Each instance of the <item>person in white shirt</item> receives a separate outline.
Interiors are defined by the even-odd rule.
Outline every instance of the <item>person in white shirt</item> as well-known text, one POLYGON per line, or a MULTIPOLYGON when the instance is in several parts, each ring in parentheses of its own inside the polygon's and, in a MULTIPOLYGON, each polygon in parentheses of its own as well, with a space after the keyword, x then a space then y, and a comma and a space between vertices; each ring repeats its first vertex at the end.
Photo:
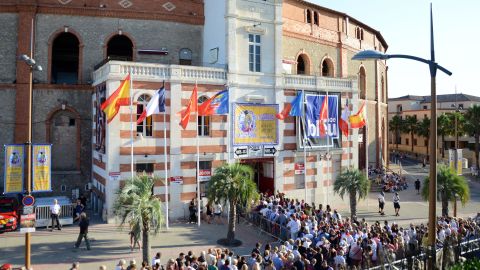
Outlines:
POLYGON ((215 204, 214 209, 214 220, 217 220, 217 224, 222 224, 221 216, 222 212, 222 206, 219 201, 218 203, 215 204))
MULTIPOLYGON (((345 251, 341 250, 340 251, 334 258, 334 264, 336 267, 342 267, 346 266, 346 260, 344 256, 344 252, 345 251)), ((336 268, 338 269, 340 268, 336 268)))
POLYGON ((151 264, 151 266, 155 266, 158 262, 159 267, 161 264, 161 252, 157 252, 155 257, 153 257, 151 264))
POLYGON ((117 265, 116 264, 115 270, 125 270, 126 268, 126 260, 122 259, 121 259, 117 265))
POLYGON ((54 199, 54 204, 50 206, 51 219, 52 223, 51 226, 51 230, 52 232, 55 225, 54 226, 54 221, 56 221, 58 230, 61 230, 61 226, 59 222, 59 217, 61 209, 61 207, 58 203, 57 199, 54 199))
POLYGON ((382 215, 385 215, 384 210, 385 200, 384 193, 382 190, 378 196, 379 209, 379 213, 382 215))
POLYGON ((291 235, 291 239, 296 240, 298 231, 299 231, 300 225, 300 221, 298 220, 297 219, 295 215, 292 215, 290 222, 288 222, 287 227, 290 231, 291 235))
POLYGON ((399 192, 395 192, 395 193, 393 197, 393 201, 394 205, 395 213, 396 216, 399 216, 400 204, 400 199, 398 193, 399 192))

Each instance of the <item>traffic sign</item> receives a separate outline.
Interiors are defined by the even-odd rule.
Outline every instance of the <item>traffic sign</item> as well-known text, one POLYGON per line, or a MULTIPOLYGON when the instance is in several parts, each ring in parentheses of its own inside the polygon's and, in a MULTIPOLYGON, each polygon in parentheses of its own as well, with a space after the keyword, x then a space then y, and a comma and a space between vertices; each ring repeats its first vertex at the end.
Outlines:
POLYGON ((234 157, 237 158, 247 157, 248 155, 248 147, 246 146, 241 146, 237 147, 234 147, 233 153, 234 151, 234 157))
POLYGON ((248 156, 251 157, 262 157, 263 155, 263 147, 261 146, 249 146, 248 149, 248 156))
POLYGON ((25 206, 32 206, 35 202, 35 201, 34 197, 30 195, 25 195, 27 196, 24 196, 22 200, 22 204, 25 206))
POLYGON ((263 155, 266 156, 275 156, 275 155, 277 151, 275 147, 276 146, 264 146, 263 150, 264 148, 263 155))
POLYGON ((34 212, 34 206, 24 206, 23 209, 23 215, 33 214, 34 212))

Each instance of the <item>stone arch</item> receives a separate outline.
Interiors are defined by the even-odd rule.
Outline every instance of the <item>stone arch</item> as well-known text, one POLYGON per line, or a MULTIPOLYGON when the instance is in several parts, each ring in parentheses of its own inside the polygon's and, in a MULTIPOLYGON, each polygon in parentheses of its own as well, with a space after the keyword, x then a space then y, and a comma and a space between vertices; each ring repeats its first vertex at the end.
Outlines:
POLYGON ((82 66, 83 68, 83 52, 84 44, 80 34, 73 29, 69 27, 65 27, 60 29, 59 29, 52 33, 49 38, 47 43, 49 52, 48 53, 48 68, 47 79, 49 83, 52 83, 52 67, 54 59, 54 48, 53 48, 55 40, 60 36, 67 33, 73 35, 77 39, 78 43, 78 65, 76 73, 77 73, 76 84, 81 84, 82 80, 83 71, 82 66))
POLYGON ((330 57, 326 56, 321 60, 320 71, 321 75, 325 77, 334 77, 335 75, 335 69, 333 60, 330 57))
POLYGON ((121 33, 117 31, 110 34, 104 39, 103 43, 104 59, 107 59, 108 55, 108 44, 110 40, 116 36, 124 36, 129 39, 132 44, 132 60, 130 61, 135 61, 136 59, 136 44, 135 40, 132 36, 132 35, 127 32, 123 32, 123 30, 121 33))
POLYGON ((364 66, 363 65, 359 67, 358 80, 359 80, 358 82, 360 95, 360 99, 366 99, 367 95, 366 97, 366 71, 364 66))
POLYGON ((310 75, 310 68, 311 64, 310 57, 303 51, 302 51, 298 53, 295 59, 296 59, 296 74, 301 75, 310 75))
POLYGON ((52 144, 52 159, 56 161, 52 163, 52 170, 59 170, 64 171, 75 170, 80 171, 81 141, 81 118, 79 113, 72 107, 64 104, 55 108, 47 115, 46 126, 46 141, 52 144))
POLYGON ((125 35, 116 34, 112 36, 108 41, 106 46, 106 58, 113 60, 129 61, 133 61, 133 43, 129 37, 125 35))

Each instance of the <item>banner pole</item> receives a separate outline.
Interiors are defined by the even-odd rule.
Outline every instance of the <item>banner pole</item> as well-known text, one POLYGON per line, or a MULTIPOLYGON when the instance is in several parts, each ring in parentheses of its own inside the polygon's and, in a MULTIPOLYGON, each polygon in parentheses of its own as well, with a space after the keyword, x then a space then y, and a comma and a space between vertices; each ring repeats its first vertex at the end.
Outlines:
MULTIPOLYGON (((166 110, 165 105, 164 103, 163 118, 163 124, 164 130, 163 134, 164 140, 164 163, 165 191, 166 195, 165 198, 166 208, 165 212, 166 222, 166 228, 168 231, 169 227, 169 188, 168 171, 168 167, 167 146, 167 140, 166 131, 167 133, 166 125, 167 127, 166 118, 166 110)), ((163 81, 164 101, 166 104, 166 95, 165 78, 165 74, 163 73, 164 80, 163 81)))
POLYGON ((303 106, 302 106, 304 121, 304 130, 303 143, 303 147, 304 167, 304 198, 305 196, 304 200, 305 205, 307 202, 308 191, 307 180, 307 158, 306 151, 307 137, 307 133, 308 127, 307 127, 305 110, 306 102, 306 98, 304 94, 304 90, 302 89, 303 106))
POLYGON ((131 157, 131 177, 133 180, 134 176, 134 162, 133 157, 134 159, 133 142, 134 138, 133 133, 133 93, 133 83, 132 69, 131 67, 129 71, 130 79, 130 129, 131 149, 130 153, 131 157))
MULTIPOLYGON (((196 111, 196 148, 197 156, 196 154, 197 172, 197 211, 198 227, 200 227, 201 223, 200 210, 201 204, 200 193, 199 172, 200 172, 199 165, 199 137, 198 132, 199 134, 199 130, 198 123, 199 125, 198 118, 199 117, 198 110, 198 90, 197 88, 197 93, 196 100, 193 102, 196 102, 196 107, 195 105, 196 111)), ((197 82, 195 82, 195 87, 197 87, 197 82)))
MULTIPOLYGON (((329 99, 328 90, 326 91, 326 95, 325 97, 327 101, 326 103, 327 107, 326 109, 327 113, 326 133, 327 141, 327 152, 325 156, 327 169, 327 175, 330 175, 331 178, 330 169, 330 160, 331 156, 329 152, 330 148, 330 139, 331 139, 329 135, 329 99)), ((330 183, 331 179, 328 179, 327 177, 327 204, 329 204, 329 195, 330 183)))

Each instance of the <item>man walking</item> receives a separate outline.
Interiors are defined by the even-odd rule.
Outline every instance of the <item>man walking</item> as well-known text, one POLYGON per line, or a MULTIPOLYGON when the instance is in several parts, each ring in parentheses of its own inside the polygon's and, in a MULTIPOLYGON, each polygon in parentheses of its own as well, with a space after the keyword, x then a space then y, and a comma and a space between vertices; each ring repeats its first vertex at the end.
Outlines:
POLYGON ((79 224, 80 230, 77 240, 76 245, 75 243, 75 248, 79 248, 80 244, 81 244, 82 238, 85 238, 85 242, 86 244, 87 250, 90 250, 90 243, 88 237, 88 231, 89 221, 87 217, 85 212, 82 212, 80 216, 80 220, 79 224))
POLYGON ((382 190, 378 196, 379 209, 379 213, 382 215, 385 215, 384 210, 385 200, 384 193, 382 190))
POLYGON ((54 199, 54 204, 50 206, 51 220, 51 230, 52 232, 55 225, 54 226, 54 221, 56 221, 58 230, 61 230, 61 227, 59 221, 59 217, 61 209, 60 205, 58 203, 57 199, 54 199))
POLYGON ((420 180, 417 178, 415 182, 415 188, 417 192, 417 194, 419 194, 420 186, 420 180))
POLYGON ((399 197, 398 192, 395 192, 394 197, 393 195, 393 200, 395 212, 396 217, 397 216, 399 216, 400 204, 399 200, 400 201, 399 197))

